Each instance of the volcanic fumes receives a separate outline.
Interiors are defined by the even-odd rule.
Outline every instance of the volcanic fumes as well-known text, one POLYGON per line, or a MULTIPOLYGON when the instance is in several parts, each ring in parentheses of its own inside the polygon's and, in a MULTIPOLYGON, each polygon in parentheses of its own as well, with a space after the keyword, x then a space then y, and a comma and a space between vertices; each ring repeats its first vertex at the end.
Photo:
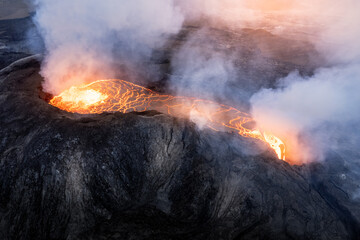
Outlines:
POLYGON ((253 123, 253 119, 249 115, 231 107, 206 100, 176 96, 159 94, 151 90, 123 80, 99 80, 92 83, 80 86, 74 86, 55 97, 50 102, 52 105, 66 111, 84 114, 99 114, 105 112, 121 112, 125 113, 133 111, 140 112, 150 110, 154 110, 174 116, 179 117, 188 117, 193 120, 216 131, 226 131, 231 132, 236 131, 239 135, 260 140, 268 143, 270 147, 274 149, 279 159, 286 160, 286 155, 285 144, 277 137, 270 133, 254 128, 250 129, 247 127, 253 123))
MULTIPOLYGON (((57 95, 66 89, 83 84, 89 84, 88 79, 125 79, 131 82, 147 86, 155 81, 164 81, 164 92, 177 96, 195 97, 236 107, 245 106, 246 112, 250 114, 262 131, 272 133, 285 141, 288 155, 295 157, 294 161, 301 163, 323 160, 327 152, 333 150, 329 146, 337 142, 323 143, 334 138, 327 135, 328 130, 319 130, 318 123, 322 125, 329 121, 339 126, 336 117, 356 112, 346 102, 338 108, 348 110, 343 114, 338 114, 337 108, 333 103, 323 108, 321 99, 339 89, 335 85, 328 89, 329 94, 317 94, 316 79, 311 78, 322 67, 331 72, 334 66, 346 74, 346 70, 340 68, 349 63, 357 63, 360 51, 358 46, 359 32, 358 16, 359 2, 354 0, 337 1, 333 0, 310 1, 288 0, 265 1, 235 0, 155 0, 150 4, 146 0, 123 1, 108 0, 100 3, 94 0, 64 1, 37 0, 35 20, 44 40, 46 51, 42 65, 41 74, 45 79, 43 87, 46 92, 57 95), (310 89, 300 87, 296 99, 276 97, 299 84, 282 84, 282 80, 292 72, 301 73, 292 82, 299 83, 309 80, 310 89), (250 29, 255 30, 258 38, 246 39, 245 32, 250 29), (327 108, 330 114, 324 114, 320 122, 316 116, 327 108), (183 38, 184 42, 180 44, 167 44, 177 38, 183 38), (213 34, 212 29, 221 29, 220 38, 213 34), (160 59, 156 57, 163 48, 166 56, 160 59), (193 30, 188 34, 184 34, 183 30, 188 27, 193 30), (302 101, 303 96, 310 96, 307 101, 302 101), (262 94, 265 90, 275 94, 262 94), (228 38, 228 42, 216 40, 228 38), (287 39, 279 42, 277 37, 287 39), (312 66, 308 68, 302 68, 307 64, 312 66), (322 132, 315 137, 314 132, 322 132)), ((353 102, 358 103, 357 94, 358 88, 356 76, 355 81, 349 89, 345 85, 344 97, 349 96, 350 89, 355 89, 353 102)), ((348 123, 340 128, 349 135, 354 135, 348 123)), ((87 92, 95 102, 100 96, 87 92)), ((357 121, 359 115, 355 115, 350 122, 357 121)), ((325 81, 334 79, 330 75, 325 81)), ((194 121, 202 126, 202 121, 194 121)))

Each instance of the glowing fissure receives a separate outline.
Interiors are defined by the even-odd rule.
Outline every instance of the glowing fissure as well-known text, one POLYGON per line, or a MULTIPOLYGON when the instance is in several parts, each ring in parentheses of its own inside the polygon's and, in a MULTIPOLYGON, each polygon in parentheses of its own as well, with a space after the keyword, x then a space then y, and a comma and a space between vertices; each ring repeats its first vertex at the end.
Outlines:
POLYGON ((148 89, 123 80, 113 80, 99 80, 86 85, 75 86, 54 97, 50 102, 50 104, 60 109, 70 112, 84 114, 99 114, 105 112, 121 112, 125 113, 133 111, 140 112, 150 110, 154 110, 178 117, 189 117, 216 131, 226 131, 230 132, 235 131, 241 136, 260 140, 266 142, 275 152, 279 159, 285 160, 285 144, 277 137, 268 132, 264 132, 257 129, 250 129, 243 126, 255 122, 249 115, 238 110, 232 107, 205 100, 160 94, 148 89))

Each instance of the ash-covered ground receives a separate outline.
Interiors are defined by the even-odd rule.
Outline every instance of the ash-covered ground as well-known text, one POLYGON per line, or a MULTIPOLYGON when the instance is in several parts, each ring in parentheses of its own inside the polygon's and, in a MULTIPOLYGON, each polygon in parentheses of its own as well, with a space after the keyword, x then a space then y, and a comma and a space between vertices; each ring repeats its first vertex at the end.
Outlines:
MULTIPOLYGON (((40 89, 43 78, 39 75, 41 56, 37 55, 17 61, 0 71, 0 239, 360 239, 360 206, 349 194, 357 188, 356 182, 348 173, 347 161, 334 152, 328 156, 324 162, 300 166, 292 166, 285 162, 278 160, 270 148, 263 145, 264 151, 259 151, 259 144, 253 140, 240 137, 236 134, 224 133, 198 129, 196 125, 187 119, 177 119, 158 112, 120 114, 82 115, 67 113, 53 107, 46 102, 48 96, 40 89)), ((252 78, 252 83, 241 81, 234 83, 234 88, 246 89, 250 94, 260 88, 272 86, 275 80, 297 69, 304 75, 311 75, 314 68, 318 66, 320 59, 314 57, 311 45, 298 41, 277 37, 263 30, 244 29, 240 32, 228 32, 217 29, 209 29, 210 40, 216 42, 224 51, 243 50, 237 64, 245 74, 243 79, 252 78), (261 61, 247 61, 255 55, 261 57, 261 61)), ((0 21, 0 52, 0 68, 4 67, 17 60, 35 53, 41 53, 41 44, 29 46, 23 34, 33 26, 30 18, 0 21)), ((164 92, 169 78, 173 73, 170 64, 172 52, 179 47, 190 32, 196 30, 196 26, 188 26, 178 35, 173 37, 165 47, 154 52, 150 66, 157 66, 162 76, 151 82, 149 87, 164 92)), ((139 82, 147 76, 145 68, 139 70, 138 79, 133 80, 139 82)))

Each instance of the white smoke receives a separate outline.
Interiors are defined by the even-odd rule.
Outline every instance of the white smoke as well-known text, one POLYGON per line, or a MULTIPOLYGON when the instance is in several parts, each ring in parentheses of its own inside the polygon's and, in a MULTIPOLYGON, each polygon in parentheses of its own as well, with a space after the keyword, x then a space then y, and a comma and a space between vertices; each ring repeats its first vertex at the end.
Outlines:
POLYGON ((315 4, 311 10, 322 9, 321 15, 315 15, 314 20, 320 24, 319 32, 314 43, 327 60, 330 67, 318 69, 313 77, 301 77, 298 73, 293 73, 279 82, 280 89, 264 89, 253 96, 251 100, 254 116, 259 126, 281 136, 287 137, 291 148, 297 153, 297 161, 304 162, 315 160, 321 160, 325 153, 330 150, 339 149, 340 144, 358 152, 358 142, 352 140, 359 134, 355 126, 360 125, 360 46, 359 42, 360 34, 360 17, 358 13, 360 2, 352 0, 338 2, 330 1, 321 1, 323 8, 315 4))
POLYGON ((177 95, 203 98, 208 99, 215 99, 225 95, 226 87, 230 82, 236 81, 236 72, 234 64, 234 58, 220 50, 216 50, 214 47, 215 44, 209 35, 209 29, 202 29, 192 34, 173 57, 171 63, 173 67, 173 75, 170 87, 177 95))
MULTIPOLYGON (((211 27, 221 27, 224 34, 246 27, 261 28, 282 36, 303 37, 302 41, 311 41, 326 58, 328 68, 318 69, 312 77, 303 77, 296 73, 278 81, 278 89, 264 89, 253 96, 251 100, 253 114, 260 127, 288 139, 290 147, 293 151, 301 151, 297 160, 308 161, 321 158, 338 135, 323 126, 331 126, 343 135, 354 135, 348 127, 359 119, 359 108, 360 56, 360 17, 358 13, 360 2, 356 0, 319 0, 315 2, 308 0, 181 0, 135 0, 131 1, 119 0, 75 0, 34 0, 37 7, 36 20, 45 41, 47 52, 41 73, 45 78, 44 90, 56 94, 70 86, 101 78, 113 78, 117 73, 119 64, 143 68, 147 66, 154 48, 162 46, 167 40, 169 35, 178 33, 184 24, 199 23, 206 26, 188 38, 172 58, 172 70, 174 74, 170 82, 170 89, 180 95, 206 98, 224 103, 240 101, 247 98, 258 86, 248 90, 249 85, 259 84, 243 78, 241 64, 235 64, 243 54, 240 49, 231 49, 234 45, 224 46, 208 37, 212 35, 211 27)), ((263 67, 263 59, 256 56, 244 56, 245 61, 263 67)))
MULTIPOLYGON (((296 73, 290 74, 287 78, 283 79, 283 87, 275 90, 271 89, 265 89, 254 95, 251 100, 253 108, 253 115, 259 126, 287 139, 289 144, 298 144, 294 157, 296 156, 298 161, 309 161, 319 159, 327 148, 331 143, 329 138, 330 134, 325 134, 321 132, 314 132, 323 126, 322 125, 330 123, 348 127, 350 123, 360 120, 360 112, 358 108, 360 105, 360 64, 352 65, 327 69, 321 69, 312 77, 304 79, 296 73), (310 138, 301 143, 300 137, 302 133, 307 133, 310 138)), ((354 132, 346 127, 344 130, 351 136, 354 132)))
POLYGON ((149 56, 153 48, 162 44, 165 40, 167 35, 177 33, 182 26, 183 16, 171 0, 156 0, 152 1, 142 0, 127 1, 123 0, 105 0, 101 1, 89 0, 81 0, 77 1, 67 0, 58 1, 54 0, 36 0, 35 5, 37 6, 36 21, 44 38, 47 51, 45 62, 42 68, 42 75, 46 78, 45 90, 55 94, 73 85, 96 79, 100 77, 106 78, 114 75, 115 61, 114 52, 119 52, 124 62, 129 58, 136 56, 140 58, 149 56))

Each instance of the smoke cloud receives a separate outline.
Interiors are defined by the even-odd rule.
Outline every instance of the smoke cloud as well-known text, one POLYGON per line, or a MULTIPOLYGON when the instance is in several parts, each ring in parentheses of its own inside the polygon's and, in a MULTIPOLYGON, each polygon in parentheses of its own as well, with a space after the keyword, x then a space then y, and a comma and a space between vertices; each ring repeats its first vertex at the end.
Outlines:
POLYGON ((288 149, 294 153, 289 155, 297 157, 296 161, 303 161, 307 162, 312 160, 321 159, 323 153, 331 144, 329 129, 324 129, 328 134, 321 132, 316 132, 316 130, 321 129, 323 124, 328 124, 345 127, 344 131, 350 136, 354 134, 352 129, 346 127, 357 122, 360 118, 360 113, 358 109, 360 105, 360 65, 356 64, 342 67, 336 67, 328 69, 321 69, 316 72, 314 76, 304 79, 295 72, 282 80, 282 87, 276 90, 270 89, 265 89, 254 95, 251 100, 253 108, 253 116, 262 128, 284 137, 287 141, 288 149), (301 136, 301 134, 306 134, 309 136, 301 136))
POLYGON ((306 162, 323 159, 327 152, 332 150, 341 151, 358 151, 359 142, 356 136, 360 133, 358 127, 360 123, 360 97, 359 93, 360 89, 360 46, 358 42, 360 35, 360 17, 357 12, 360 6, 360 2, 351 0, 338 3, 327 1, 332 4, 323 11, 321 16, 317 16, 316 21, 322 24, 317 38, 314 43, 322 54, 326 57, 329 67, 318 69, 312 77, 303 77, 296 73, 292 73, 287 77, 278 81, 278 89, 263 89, 251 98, 252 112, 259 126, 287 139, 288 148, 294 161, 301 162, 306 162))
POLYGON ((144 62, 150 57, 151 50, 163 43, 167 35, 177 33, 182 25, 183 17, 178 8, 169 0, 157 0, 153 1, 141 0, 128 1, 108 0, 101 1, 89 0, 74 1, 70 0, 57 1, 53 0, 36 0, 37 11, 35 19, 44 38, 47 51, 45 62, 42 68, 42 74, 46 80, 44 87, 46 91, 56 94, 71 86, 100 78, 114 77, 118 60, 125 64, 130 64, 137 61, 144 62))
MULTIPOLYGON (((217 45, 216 40, 212 38, 210 30, 205 28, 199 30, 192 34, 173 57, 171 62, 173 69, 173 74, 170 86, 171 89, 176 95, 193 97, 195 96, 207 99, 216 99, 220 101, 224 101, 225 92, 229 90, 227 87, 231 82, 235 83, 237 75, 234 56, 223 51, 227 47, 213 48, 217 45)), ((234 96, 231 92, 227 97, 234 96)))
MULTIPOLYGON (((158 0, 151 1, 143 0, 106 0, 102 1, 86 0, 73 1, 69 0, 34 0, 37 9, 35 18, 44 39, 47 52, 41 73, 46 79, 44 86, 46 91, 56 94, 71 86, 101 78, 115 78, 125 69, 132 69, 134 74, 142 69, 156 77, 157 69, 153 69, 149 64, 153 50, 164 45, 171 35, 179 33, 182 28, 193 24, 199 26, 172 55, 171 64, 172 75, 169 81, 169 90, 176 94, 208 99, 251 111, 260 128, 273 133, 286 141, 287 148, 294 161, 299 163, 322 159, 328 151, 336 149, 344 139, 350 143, 346 146, 358 146, 358 141, 354 136, 359 134, 360 78, 360 45, 357 41, 360 37, 360 17, 358 13, 360 2, 355 0, 321 0, 317 1, 281 0, 158 0), (232 34, 237 37, 233 42, 241 39, 241 30, 247 27, 264 30, 278 36, 299 41, 312 43, 325 60, 312 76, 306 76, 296 71, 274 83, 266 80, 275 71, 264 56, 272 51, 260 43, 263 48, 257 53, 250 53, 244 50, 244 45, 224 44, 221 40, 221 35, 232 34), (263 80, 253 77, 260 74, 246 70, 245 64, 251 65, 252 69, 267 69, 263 80), (217 33, 213 28, 222 30, 217 33)), ((266 34, 263 30, 253 34, 266 34)))
MULTIPOLYGON (((259 83, 258 79, 251 79, 251 75, 244 71, 236 62, 244 56, 236 47, 230 51, 222 49, 218 42, 212 40, 208 30, 203 29, 193 35, 174 57, 172 64, 176 74, 172 79, 171 86, 176 93, 182 95, 198 96, 239 106, 249 100, 252 114, 258 125, 262 130, 270 132, 286 141, 288 154, 293 162, 302 163, 324 159, 329 151, 358 151, 359 142, 357 138, 360 115, 359 107, 360 77, 360 45, 357 41, 360 37, 360 17, 358 13, 360 2, 355 0, 337 1, 333 0, 307 1, 220 1, 214 0, 208 1, 196 0, 191 2, 183 0, 180 5, 186 20, 207 21, 208 25, 218 27, 226 31, 235 31, 244 27, 261 28, 280 36, 312 43, 323 59, 322 67, 318 69, 310 76, 305 76, 296 71, 283 78, 277 80, 276 84, 271 86, 265 81, 260 83, 263 89, 258 91, 259 83), (249 83, 242 76, 250 76, 249 83), (189 11, 189 5, 194 6, 189 11)), ((247 62, 252 62, 252 66, 263 70, 265 64, 260 56, 246 56, 247 62)))

